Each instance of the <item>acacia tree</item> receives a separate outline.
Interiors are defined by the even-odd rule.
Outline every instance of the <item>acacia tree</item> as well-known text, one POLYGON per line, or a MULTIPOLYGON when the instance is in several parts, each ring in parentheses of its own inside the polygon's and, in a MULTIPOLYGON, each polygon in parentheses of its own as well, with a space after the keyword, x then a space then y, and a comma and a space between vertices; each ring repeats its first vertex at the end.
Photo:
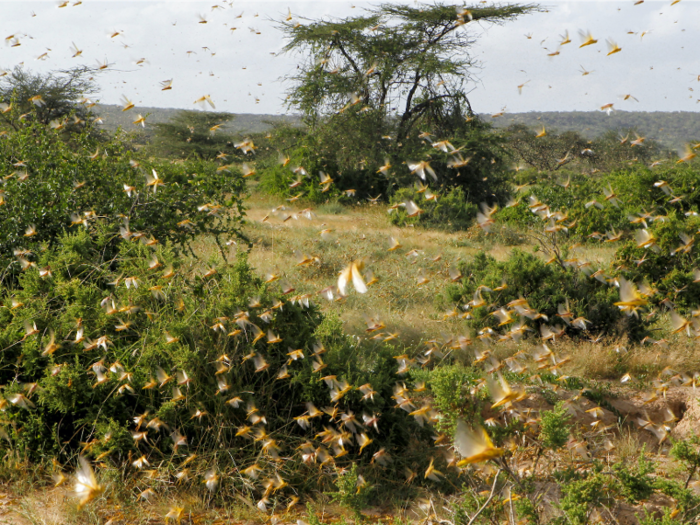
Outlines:
POLYGON ((219 130, 218 126, 221 126, 233 120, 235 115, 223 112, 206 112, 190 110, 182 110, 168 122, 155 124, 155 136, 153 140, 153 147, 162 154, 184 158, 191 157, 212 160, 221 152, 234 154, 233 140, 232 136, 224 131, 219 130))
POLYGON ((561 134, 551 130, 544 135, 539 135, 523 124, 514 124, 507 128, 508 144, 516 160, 540 171, 554 171, 564 167, 577 160, 582 161, 590 161, 593 157, 594 153, 588 141, 578 133, 574 131, 566 131, 561 134))
POLYGON ((297 74, 289 78, 293 83, 288 99, 291 107, 301 111, 309 123, 316 124, 321 117, 339 114, 354 108, 360 112, 380 112, 384 117, 392 119, 395 145, 400 148, 405 138, 418 123, 432 123, 434 132, 448 134, 454 127, 454 118, 473 114, 467 95, 468 86, 474 80, 473 71, 478 65, 468 52, 475 40, 468 27, 475 22, 502 23, 538 9, 533 5, 515 5, 467 8, 442 4, 417 7, 384 4, 366 11, 365 15, 336 20, 314 20, 310 24, 284 23, 281 27, 288 40, 285 51, 299 53, 303 58, 297 74))
POLYGON ((571 130, 560 133, 550 130, 544 135, 538 135, 524 124, 515 124, 508 127, 505 131, 508 141, 508 146, 516 160, 520 161, 540 171, 555 171, 566 166, 569 170, 573 165, 582 170, 610 171, 628 166, 632 163, 639 162, 646 164, 663 153, 662 149, 653 139, 639 140, 639 135, 628 129, 625 133, 610 131, 592 140, 588 140, 577 132, 571 130))
POLYGON ((338 182, 366 194, 389 192, 413 179, 404 162, 421 158, 432 158, 436 171, 441 172, 440 185, 457 184, 468 188, 477 183, 484 187, 470 194, 477 200, 492 193, 483 182, 485 177, 501 167, 501 148, 488 126, 476 119, 467 95, 478 64, 468 51, 475 41, 470 26, 476 22, 502 23, 538 9, 535 5, 515 5, 467 8, 460 6, 441 4, 417 7, 382 4, 359 16, 342 19, 314 20, 306 24, 282 22, 281 28, 288 40, 284 51, 300 55, 298 72, 288 78, 292 85, 288 92, 288 103, 291 109, 301 112, 310 130, 305 155, 316 154, 308 163, 343 176, 338 182), (464 152, 472 157, 474 163, 460 172, 447 170, 449 158, 435 151, 424 139, 453 140, 458 146, 470 144, 464 152), (377 169, 384 164, 386 158, 391 158, 394 169, 390 178, 377 175, 377 169))
POLYGON ((0 111, 0 120, 16 130, 19 126, 18 121, 13 117, 19 113, 8 110, 8 106, 16 106, 25 118, 33 118, 45 125, 72 115, 76 117, 71 124, 75 126, 88 118, 90 113, 88 104, 80 103, 86 101, 86 97, 96 94, 100 90, 93 76, 100 71, 87 66, 78 66, 70 69, 51 72, 46 74, 34 73, 20 66, 17 66, 0 79, 0 101, 8 111, 0 111), (32 97, 41 96, 36 102, 32 102, 32 97))

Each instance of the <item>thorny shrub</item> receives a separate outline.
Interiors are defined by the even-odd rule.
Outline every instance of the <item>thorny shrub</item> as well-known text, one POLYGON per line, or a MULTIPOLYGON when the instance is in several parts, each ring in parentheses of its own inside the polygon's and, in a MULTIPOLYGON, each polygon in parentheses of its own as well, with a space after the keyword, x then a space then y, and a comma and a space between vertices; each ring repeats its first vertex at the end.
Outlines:
POLYGON ((528 207, 534 200, 547 204, 551 209, 568 213, 568 236, 571 242, 602 242, 591 237, 596 232, 604 235, 609 231, 625 231, 641 227, 630 224, 630 218, 645 213, 665 216, 674 212, 680 215, 700 211, 700 187, 698 183, 697 166, 693 165, 670 166, 653 169, 638 165, 595 176, 569 170, 545 175, 537 174, 530 170, 515 179, 521 184, 529 183, 517 197, 520 201, 518 205, 501 209, 496 216, 499 221, 513 226, 530 227, 542 227, 545 223, 528 207), (605 192, 611 190, 616 196, 613 200, 606 200, 605 192), (669 195, 654 184, 664 181, 669 195), (683 197, 676 202, 671 202, 675 196, 683 197), (590 204, 594 199, 601 207, 590 204))
POLYGON ((409 218, 403 207, 393 210, 389 217, 391 223, 398 226, 413 225, 428 228, 451 231, 468 229, 474 222, 478 208, 476 204, 467 201, 464 191, 461 187, 456 187, 446 191, 446 193, 437 196, 436 200, 426 200, 424 192, 420 193, 414 188, 403 188, 394 193, 391 199, 392 204, 399 204, 411 199, 422 209, 422 213, 409 218))
POLYGON ((471 310, 471 326, 480 330, 489 327, 496 330, 503 331, 488 305, 504 306, 511 301, 524 297, 532 309, 547 316, 548 321, 527 319, 527 324, 538 334, 540 323, 561 324, 570 335, 581 334, 583 330, 565 326, 564 321, 557 317, 559 305, 565 305, 567 300, 574 317, 582 316, 589 321, 588 330, 593 333, 620 334, 624 333, 637 338, 643 333, 643 324, 639 318, 624 315, 614 304, 618 299, 617 289, 590 278, 582 272, 548 263, 534 255, 515 248, 506 261, 501 262, 482 252, 460 267, 462 277, 460 281, 448 287, 441 298, 442 302, 464 305, 474 301, 477 296, 487 299, 486 303, 471 310), (499 291, 482 291, 481 287, 487 287, 491 290, 502 287, 505 282, 506 287, 499 291))
POLYGON ((558 449, 565 445, 568 439, 572 426, 570 422, 571 417, 562 402, 558 402, 550 411, 543 412, 541 416, 540 429, 540 440, 543 447, 551 449, 558 449))
POLYGON ((163 243, 172 243, 173 249, 184 251, 197 235, 206 234, 214 236, 218 243, 240 236, 244 210, 243 202, 244 182, 240 174, 217 171, 215 164, 202 161, 192 161, 173 163, 140 158, 116 137, 106 141, 96 140, 89 127, 65 141, 57 131, 38 123, 28 123, 16 131, 0 136, 0 225, 0 262, 5 273, 16 274, 21 265, 12 257, 13 251, 30 250, 37 252, 42 246, 54 244, 63 233, 84 224, 91 228, 97 219, 112 224, 115 231, 122 225, 127 232, 163 243), (153 169, 158 174, 158 182, 154 182, 153 169))
POLYGON ((392 393, 397 365, 387 348, 371 354, 343 333, 339 319, 324 316, 303 298, 287 300, 276 284, 265 285, 253 272, 242 255, 232 264, 213 269, 186 265, 167 245, 151 247, 116 237, 107 224, 97 223, 94 231, 79 227, 36 254, 37 262, 0 290, 3 306, 0 310, 0 371, 3 448, 34 461, 52 457, 67 463, 79 452, 134 473, 151 465, 159 465, 159 478, 165 488, 176 474, 188 473, 194 487, 203 487, 199 474, 221 471, 221 488, 263 492, 262 479, 282 479, 299 491, 318 487, 331 480, 333 455, 337 466, 359 460, 367 477, 424 461, 430 447, 429 430, 420 428, 405 410, 393 409, 392 393), (341 437, 323 429, 329 414, 310 416, 308 403, 327 410, 347 434, 341 437), (365 400, 355 387, 371 382, 375 395, 365 400), (379 417, 378 429, 362 420, 362 414, 379 417), (383 464, 369 461, 382 448, 386 453, 383 464), (368 441, 361 451, 359 434, 365 434, 368 441))
POLYGON ((656 239, 657 249, 638 247, 638 243, 633 239, 626 242, 617 250, 614 264, 624 267, 624 276, 636 282, 645 281, 654 285, 659 293, 652 300, 657 304, 665 298, 670 298, 677 309, 684 313, 690 313, 700 302, 700 285, 695 274, 700 249, 693 241, 687 247, 681 237, 692 238, 700 228, 700 217, 695 216, 685 217, 674 212, 664 221, 655 221, 648 229, 656 239))

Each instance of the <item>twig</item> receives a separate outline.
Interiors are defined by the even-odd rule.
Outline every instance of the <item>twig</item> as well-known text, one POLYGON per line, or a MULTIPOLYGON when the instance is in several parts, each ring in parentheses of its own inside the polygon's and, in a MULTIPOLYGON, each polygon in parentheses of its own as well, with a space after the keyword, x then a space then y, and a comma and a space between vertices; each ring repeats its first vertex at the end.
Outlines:
POLYGON ((697 467, 697 465, 694 465, 692 470, 691 470, 689 475, 684 486, 684 488, 686 488, 687 489, 692 478, 696 471, 697 467))
POLYGON ((610 510, 606 505, 601 503, 602 507, 606 510, 614 522, 618 525, 620 525, 619 521, 617 520, 610 510))
POLYGON ((536 474, 536 468, 539 461, 544 451, 544 447, 539 446, 538 452, 532 469, 532 475, 535 476, 536 474))
POLYGON ((512 471, 509 467, 506 461, 502 456, 501 459, 501 465, 500 470, 502 470, 506 472, 517 484, 521 489, 523 488, 522 484, 519 479, 512 471))
POLYGON ((515 515, 513 505, 513 498, 512 491, 513 490, 509 489, 509 499, 510 513, 510 517, 511 525, 515 525, 515 515))
POLYGON ((214 236, 215 238, 216 243, 219 249, 223 259, 226 264, 228 264, 228 259, 226 255, 225 251, 221 243, 221 241, 218 234, 214 236))
POLYGON ((467 525, 473 525, 473 524, 479 516, 491 502, 495 494, 495 491, 498 480, 498 476, 503 469, 501 467, 494 476, 494 480, 489 497, 483 505, 479 509, 469 521, 467 525))

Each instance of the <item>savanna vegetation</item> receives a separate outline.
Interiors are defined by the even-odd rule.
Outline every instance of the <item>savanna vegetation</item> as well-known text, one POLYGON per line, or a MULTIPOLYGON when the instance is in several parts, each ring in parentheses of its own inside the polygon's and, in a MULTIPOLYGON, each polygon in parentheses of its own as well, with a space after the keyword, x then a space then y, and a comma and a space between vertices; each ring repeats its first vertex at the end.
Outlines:
POLYGON ((689 140, 700 138, 700 126, 695 112, 643 112, 634 110, 635 100, 631 98, 627 101, 620 101, 614 105, 615 111, 608 114, 602 111, 575 111, 511 113, 496 117, 486 114, 479 115, 501 129, 516 124, 522 124, 532 129, 540 128, 544 126, 562 131, 576 131, 589 140, 601 136, 610 131, 635 130, 641 135, 657 141, 665 147, 674 151, 681 150, 689 140))
POLYGON ((698 265, 700 146, 689 137, 683 155, 625 129, 593 136, 519 124, 500 130, 472 110, 466 93, 473 65, 466 29, 474 20, 502 24, 540 8, 528 5, 467 8, 441 5, 421 9, 391 4, 347 20, 281 23, 290 51, 302 57, 288 100, 303 116, 302 126, 270 122, 270 131, 240 135, 225 126, 235 115, 185 110, 154 128, 147 140, 127 131, 101 132, 86 96, 92 87, 85 68, 43 77, 16 69, 0 91, 0 349, 0 473, 9 494, 32 493, 12 514, 23 522, 102 523, 219 523, 244 520, 318 524, 330 521, 471 524, 695 523, 700 518, 698 412, 700 273, 698 265), (75 496, 52 507, 61 517, 47 516, 44 503, 67 489, 75 496), (57 75, 68 75, 68 90, 55 92, 57 75))

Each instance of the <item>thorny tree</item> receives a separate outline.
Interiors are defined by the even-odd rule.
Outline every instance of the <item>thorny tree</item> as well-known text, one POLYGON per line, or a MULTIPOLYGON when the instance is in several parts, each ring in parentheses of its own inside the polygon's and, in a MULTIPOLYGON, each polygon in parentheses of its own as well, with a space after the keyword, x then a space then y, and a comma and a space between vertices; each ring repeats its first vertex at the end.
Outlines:
POLYGON ((502 23, 539 9, 534 5, 515 5, 469 8, 438 3, 432 6, 415 7, 385 4, 367 10, 365 15, 342 19, 316 20, 304 25, 290 18, 280 26, 288 40, 285 51, 298 53, 304 57, 297 73, 289 78, 293 83, 288 99, 290 107, 301 111, 311 125, 326 117, 351 111, 359 115, 373 113, 391 124, 394 147, 401 150, 403 141, 418 124, 441 136, 451 136, 456 124, 473 114, 467 95, 469 86, 474 80, 473 71, 479 66, 468 50, 475 42, 471 25, 481 23, 502 23))
POLYGON ((233 154, 233 139, 222 127, 234 118, 233 114, 221 112, 207 112, 182 110, 168 122, 155 124, 155 136, 153 142, 154 147, 160 152, 167 155, 177 155, 183 158, 189 157, 210 160, 215 159, 219 153, 224 152, 233 154))
POLYGON ((0 110, 0 122, 8 125, 17 131, 19 124, 13 119, 14 112, 10 111, 9 106, 16 105, 27 119, 31 115, 44 125, 73 116, 71 124, 79 123, 89 116, 88 106, 90 102, 86 97, 96 94, 100 90, 93 77, 100 70, 86 66, 78 66, 70 69, 51 72, 47 74, 35 73, 18 66, 0 78, 0 104, 8 111, 0 110), (33 102, 32 98, 41 96, 33 102))

